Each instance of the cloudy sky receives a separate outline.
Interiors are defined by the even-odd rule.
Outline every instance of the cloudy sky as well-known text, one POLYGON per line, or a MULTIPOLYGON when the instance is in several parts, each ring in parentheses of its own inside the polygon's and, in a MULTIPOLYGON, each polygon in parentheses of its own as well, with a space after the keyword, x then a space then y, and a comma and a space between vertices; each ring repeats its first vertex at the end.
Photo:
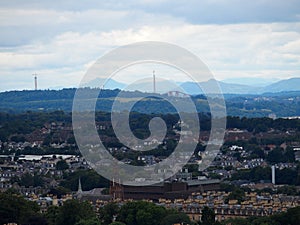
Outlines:
POLYGON ((163 41, 178 45, 190 51, 195 54, 206 63, 218 80, 241 78, 245 80, 250 77, 264 79, 268 81, 300 76, 300 0, 255 0, 251 1, 237 0, 142 0, 138 1, 130 0, 113 0, 59 1, 55 0, 49 1, 32 0, 24 1, 11 0, 0 2, 0 91, 29 89, 33 88, 33 73, 38 73, 39 88, 44 89, 58 87, 76 87, 87 70, 97 59, 107 52, 119 46, 140 41, 163 41))

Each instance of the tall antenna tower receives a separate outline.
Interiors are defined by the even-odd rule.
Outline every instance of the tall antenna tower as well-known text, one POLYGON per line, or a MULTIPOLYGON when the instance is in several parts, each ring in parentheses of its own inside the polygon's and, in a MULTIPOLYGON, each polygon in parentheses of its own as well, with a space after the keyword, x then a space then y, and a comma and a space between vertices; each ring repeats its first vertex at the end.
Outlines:
POLYGON ((156 83, 155 74, 155 70, 153 70, 153 93, 156 93, 156 83))
POLYGON ((33 74, 34 78, 34 81, 35 91, 38 89, 37 84, 38 86, 37 81, 37 74, 35 73, 33 74))

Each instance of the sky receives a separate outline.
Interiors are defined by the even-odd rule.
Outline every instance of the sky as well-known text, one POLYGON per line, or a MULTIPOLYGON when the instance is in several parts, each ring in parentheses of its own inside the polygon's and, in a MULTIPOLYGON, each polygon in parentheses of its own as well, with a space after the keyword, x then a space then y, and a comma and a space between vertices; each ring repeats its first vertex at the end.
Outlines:
MULTIPOLYGON (((258 81, 273 81, 295 77, 300 77, 300 0, 255 0, 251 1, 237 0, 138 0, 109 0, 63 1, 53 0, 49 1, 31 0, 26 1, 18 0, 0 1, 0 91, 34 89, 33 74, 38 74, 38 88, 47 89, 77 86, 88 69, 95 61, 106 53, 120 46, 141 41, 162 41, 178 45, 188 50, 199 57, 209 68, 218 80, 244 81, 251 82, 254 78, 258 81)), ((183 81, 182 77, 175 77, 173 81, 183 81)), ((139 69, 134 73, 142 73, 146 72, 139 69)), ((162 69, 164 76, 168 71, 162 69)), ((148 68, 150 76, 153 70, 148 68)), ((127 73, 122 77, 131 75, 127 73)), ((128 71, 133 72, 134 68, 128 71)))

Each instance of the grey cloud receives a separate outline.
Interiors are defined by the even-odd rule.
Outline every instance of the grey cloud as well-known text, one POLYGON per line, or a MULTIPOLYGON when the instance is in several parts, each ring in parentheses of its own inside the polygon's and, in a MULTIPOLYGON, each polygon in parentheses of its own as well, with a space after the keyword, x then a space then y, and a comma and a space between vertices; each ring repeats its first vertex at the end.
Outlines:
POLYGON ((188 22, 196 24, 203 24, 207 23, 214 24, 243 23, 258 23, 299 21, 300 9, 300 1, 296 0, 255 0, 251 1, 237 0, 191 0, 187 1, 183 0, 173 0, 153 1, 145 0, 139 1, 135 0, 119 1, 121 0, 100 1, 96 0, 78 1, 67 0, 63 1, 53 0, 55 1, 41 1, 37 0, 25 1, 12 0, 10 1, 1 2, 2 7, 27 8, 37 8, 72 11, 82 11, 90 9, 117 10, 141 10, 153 14, 164 14, 183 18, 188 22))
POLYGON ((81 11, 48 10, 40 8, 41 9, 33 9, 33 8, 22 10, 11 8, 7 9, 1 8, 5 15, 0 15, 1 18, 0 23, 1 30, 0 41, 2 47, 10 47, 24 45, 37 42, 46 42, 58 35, 67 32, 73 32, 84 33, 98 31, 105 32, 109 32, 113 30, 133 29, 137 29, 145 25, 153 25, 161 23, 165 25, 180 21, 176 18, 165 15, 154 16, 153 14, 138 10, 118 10, 120 11, 97 9, 92 9, 81 11))
POLYGON ((252 1, 230 0, 207 0, 199 1, 195 0, 185 1, 181 0, 175 1, 170 0, 156 1, 136 1, 132 0, 124 1, 117 0, 107 1, 90 0, 84 1, 70 1, 72 0, 60 1, 56 0, 48 1, 31 0, 27 1, 12 0, 10 1, 1 1, 0 8, 10 10, 16 9, 31 10, 42 10, 45 14, 38 14, 30 15, 26 14, 23 18, 10 16, 7 19, 11 20, 12 26, 5 25, 5 20, 1 22, 1 29, 0 42, 2 46, 17 46, 22 45, 39 40, 46 41, 60 33, 71 31, 83 33, 97 30, 106 31, 121 29, 133 28, 134 29, 147 24, 161 23, 163 25, 173 20, 175 24, 179 20, 194 24, 221 24, 244 23, 259 23, 282 22, 300 21, 300 1, 296 0, 260 0, 252 1), (67 21, 56 22, 59 18, 67 16, 67 21))

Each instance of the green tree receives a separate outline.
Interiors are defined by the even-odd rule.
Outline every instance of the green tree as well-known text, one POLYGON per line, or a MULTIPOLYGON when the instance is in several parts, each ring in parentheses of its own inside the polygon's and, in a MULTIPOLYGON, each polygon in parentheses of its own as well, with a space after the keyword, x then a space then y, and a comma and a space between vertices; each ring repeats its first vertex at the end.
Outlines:
POLYGON ((162 220, 161 224, 165 225, 182 224, 190 224, 191 222, 189 218, 186 214, 182 213, 173 213, 175 214, 170 214, 168 215, 162 220))
POLYGON ((69 166, 65 160, 61 160, 57 162, 56 165, 56 169, 59 170, 64 170, 69 169, 69 166))
POLYGON ((25 200, 24 198, 18 195, 10 193, 0 193, 0 224, 13 223, 23 224, 27 223, 29 219, 34 217, 39 215, 38 214, 39 208, 37 204, 33 202, 25 200))
POLYGON ((84 220, 96 219, 96 215, 92 208, 92 206, 87 202, 80 202, 76 200, 69 200, 65 202, 63 206, 59 208, 59 211, 57 225, 66 225, 66 224, 70 225, 74 225, 79 222, 79 221, 84 220))
POLYGON ((279 223, 271 218, 272 217, 259 217, 261 218, 256 218, 253 220, 251 222, 252 225, 280 225, 280 223, 279 223))
POLYGON ((213 210, 206 206, 202 209, 201 224, 202 225, 215 225, 216 221, 215 218, 215 214, 213 210))
POLYGON ((113 222, 114 218, 118 213, 120 209, 119 210, 119 206, 115 203, 109 203, 99 210, 99 215, 100 221, 104 224, 109 224, 113 222))
POLYGON ((242 189, 238 188, 235 188, 228 196, 226 200, 225 198, 225 202, 227 202, 227 204, 229 200, 237 200, 239 204, 243 201, 244 201, 245 197, 245 193, 242 189))
POLYGON ((115 222, 108 224, 111 225, 127 225, 121 222, 115 221, 115 222))
POLYGON ((276 183, 278 184, 282 184, 295 185, 297 181, 297 177, 298 173, 296 170, 288 168, 285 168, 281 170, 276 170, 276 183))
POLYGON ((66 195, 66 194, 71 192, 70 190, 60 186, 59 186, 55 188, 51 188, 49 192, 47 193, 49 194, 57 196, 59 198, 60 198, 64 195, 66 195))
POLYGON ((101 225, 101 224, 98 219, 94 217, 95 218, 87 219, 82 219, 78 222, 74 225, 101 225))
POLYGON ((295 162, 295 153, 293 149, 294 148, 288 147, 285 152, 284 155, 288 163, 289 162, 295 162))
POLYGON ((277 148, 279 147, 276 148, 270 152, 269 153, 267 156, 267 161, 268 161, 273 164, 282 162, 286 162, 286 157, 284 157, 283 150, 282 148, 277 148))
POLYGON ((76 172, 64 175, 64 180, 59 185, 63 187, 73 191, 77 191, 78 187, 78 182, 79 178, 81 179, 82 187, 83 190, 90 190, 94 188, 103 187, 109 187, 109 181, 103 177, 93 170, 78 170, 76 172))
POLYGON ((28 218, 26 223, 22 224, 25 225, 48 225, 46 218, 45 218, 41 215, 35 214, 37 215, 32 216, 28 218))
POLYGON ((44 182, 41 176, 39 175, 34 175, 34 176, 28 173, 26 173, 22 175, 21 178, 18 182, 20 186, 30 187, 31 186, 35 187, 39 186, 43 186, 44 182))
POLYGON ((46 214, 45 212, 45 217, 47 220, 49 225, 56 225, 57 223, 58 218, 60 209, 58 208, 60 207, 54 206, 50 206, 47 210, 46 214))
POLYGON ((289 210, 285 213, 283 213, 276 215, 270 217, 275 221, 276 221, 281 225, 298 225, 300 220, 300 208, 299 206, 294 208, 288 209, 289 210))
POLYGON ((126 224, 135 225, 154 225, 161 224, 162 219, 167 215, 167 211, 164 207, 158 206, 153 203, 146 202, 142 201, 134 201, 136 202, 131 202, 127 203, 121 207, 117 220, 126 224))
POLYGON ((253 150, 252 148, 252 152, 251 154, 252 158, 263 158, 264 160, 265 156, 264 151, 260 148, 259 147, 254 145, 253 150))
POLYGON ((247 219, 241 218, 235 218, 233 219, 229 219, 223 222, 222 224, 227 225, 227 224, 236 225, 251 225, 251 224, 247 219))

